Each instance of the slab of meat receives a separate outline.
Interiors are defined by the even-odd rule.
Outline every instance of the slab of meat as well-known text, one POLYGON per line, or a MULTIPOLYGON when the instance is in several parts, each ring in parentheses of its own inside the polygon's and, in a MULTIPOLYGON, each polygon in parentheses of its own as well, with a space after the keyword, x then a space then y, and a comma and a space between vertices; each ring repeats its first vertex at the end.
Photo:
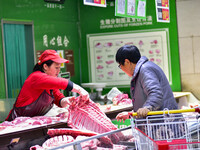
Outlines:
POLYGON ((18 117, 16 118, 12 121, 5 121, 2 123, 0 123, 0 131, 2 131, 1 134, 10 133, 10 132, 19 131, 26 129, 31 128, 34 126, 37 126, 50 124, 56 122, 62 121, 62 117, 56 117, 40 116, 36 116, 34 117, 18 117))
POLYGON ((128 97, 128 94, 125 94, 121 93, 123 94, 119 94, 112 99, 113 105, 121 105, 132 104, 132 100, 128 97))
POLYGON ((55 117, 41 116, 36 116, 31 118, 35 120, 41 120, 39 121, 43 124, 50 124, 50 123, 59 121, 62 119, 59 117, 55 117))
MULTIPOLYGON (((47 134, 52 137, 56 136, 65 135, 69 135, 73 137, 74 139, 78 137, 76 136, 86 136, 84 137, 88 136, 87 137, 98 135, 99 134, 91 131, 86 130, 82 130, 67 128, 59 128, 57 129, 48 129, 47 134)), ((99 139, 100 143, 101 141, 100 145, 102 145, 106 147, 112 147, 113 145, 112 141, 107 137, 105 136, 100 138, 99 139)))
POLYGON ((10 126, 13 126, 13 123, 8 121, 4 121, 3 123, 0 123, 0 131, 4 130, 5 129, 10 126))
POLYGON ((81 135, 84 136, 93 136, 98 134, 96 133, 91 131, 83 130, 74 129, 68 128, 61 128, 57 129, 48 129, 47 134, 52 137, 62 135, 70 135, 74 138, 76 138, 76 137, 81 135))
POLYGON ((12 121, 4 121, 4 122, 0 124, 0 126, 16 126, 14 127, 18 126, 22 127, 26 126, 37 125, 50 124, 50 123, 59 121, 62 119, 59 117, 54 117, 40 116, 36 116, 34 117, 18 117, 16 118, 12 121))
MULTIPOLYGON (((60 135, 62 136, 56 136, 49 139, 44 142, 42 146, 44 148, 52 148, 60 146, 74 141, 74 138, 73 137, 68 135, 69 136, 65 135, 60 135)), ((73 147, 72 148, 73 150, 73 147)))
POLYGON ((13 125, 18 125, 25 122, 26 121, 32 118, 30 117, 19 117, 15 118, 12 122, 13 125))
MULTIPOLYGON (((114 130, 118 129, 117 128, 105 114, 105 113, 101 111, 99 107, 91 100, 90 100, 86 102, 79 97, 75 98, 77 99, 71 99, 77 102, 75 104, 74 102, 72 103, 76 105, 71 105, 69 108, 69 114, 68 123, 74 128, 80 129, 93 131, 99 133, 103 133, 108 132, 114 130), (84 102, 84 104, 81 103, 84 102)), ((117 143, 120 139, 121 138, 123 138, 123 134, 119 133, 117 133, 110 136, 113 143, 117 143)))
MULTIPOLYGON (((101 142, 97 139, 92 139, 94 140, 85 141, 87 142, 82 142, 81 145, 82 150, 86 149, 90 149, 89 150, 91 149, 93 150, 97 149, 97 147, 100 143, 101 142)), ((83 136, 79 136, 75 139, 77 140, 81 140, 86 139, 89 137, 83 136)))
POLYGON ((0 126, 0 131, 6 129, 6 126, 0 126))

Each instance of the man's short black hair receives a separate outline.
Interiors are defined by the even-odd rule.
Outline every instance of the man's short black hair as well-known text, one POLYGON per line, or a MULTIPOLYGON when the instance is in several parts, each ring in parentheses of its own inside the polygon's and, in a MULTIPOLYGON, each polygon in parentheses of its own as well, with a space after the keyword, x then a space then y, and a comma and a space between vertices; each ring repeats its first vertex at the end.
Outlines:
POLYGON ((120 48, 118 50, 116 54, 116 62, 122 65, 124 65, 125 59, 127 59, 131 62, 135 64, 138 62, 141 57, 141 55, 138 48, 136 46, 132 45, 125 45, 120 48))

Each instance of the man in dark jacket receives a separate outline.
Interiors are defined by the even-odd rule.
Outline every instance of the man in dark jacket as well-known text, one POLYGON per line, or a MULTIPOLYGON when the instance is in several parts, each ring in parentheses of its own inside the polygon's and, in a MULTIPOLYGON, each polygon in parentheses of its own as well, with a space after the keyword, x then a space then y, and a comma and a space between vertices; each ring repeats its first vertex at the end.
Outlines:
MULTIPOLYGON (((164 110, 162 109, 166 108, 170 110, 179 108, 178 107, 178 106, 173 95, 173 93, 169 84, 168 80, 160 67, 154 63, 148 60, 147 57, 143 56, 141 57, 140 53, 137 47, 132 45, 126 45, 120 48, 119 48, 116 54, 116 61, 119 65, 119 68, 123 70, 128 76, 132 77, 131 83, 131 87, 130 91, 132 98, 133 104, 133 108, 134 112, 137 112, 137 117, 146 117, 148 112, 151 111, 164 110)), ((129 118, 129 113, 127 112, 122 112, 117 115, 116 119, 122 121, 120 120, 125 120, 129 118)))

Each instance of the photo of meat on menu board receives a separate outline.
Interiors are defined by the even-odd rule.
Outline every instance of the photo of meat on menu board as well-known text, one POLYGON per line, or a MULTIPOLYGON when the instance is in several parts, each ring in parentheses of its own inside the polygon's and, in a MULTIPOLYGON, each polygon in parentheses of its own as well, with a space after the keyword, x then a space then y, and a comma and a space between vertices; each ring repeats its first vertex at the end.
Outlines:
POLYGON ((139 32, 129 32, 125 33, 125 32, 121 33, 121 32, 106 34, 91 34, 87 35, 88 45, 88 50, 90 74, 90 82, 100 83, 102 82, 106 83, 111 86, 116 85, 130 85, 131 78, 126 75, 122 70, 118 68, 118 65, 115 60, 115 55, 117 51, 121 46, 129 44, 130 45, 134 45, 138 47, 140 51, 142 56, 146 56, 149 60, 155 63, 161 67, 164 71, 170 83, 171 83, 171 65, 169 61, 170 57, 168 47, 169 42, 167 41, 168 31, 167 29, 165 30, 157 30, 153 31, 143 30, 139 32))

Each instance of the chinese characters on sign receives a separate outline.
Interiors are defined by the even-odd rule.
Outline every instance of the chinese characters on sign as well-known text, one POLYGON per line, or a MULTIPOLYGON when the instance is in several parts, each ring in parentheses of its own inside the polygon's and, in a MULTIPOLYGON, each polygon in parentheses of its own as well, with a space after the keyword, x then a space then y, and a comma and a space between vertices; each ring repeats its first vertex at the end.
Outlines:
POLYGON ((48 45, 53 45, 53 46, 57 44, 57 46, 62 46, 67 47, 69 43, 69 41, 67 37, 68 36, 64 36, 64 37, 58 35, 57 37, 53 37, 50 39, 49 40, 47 35, 44 35, 43 38, 43 45, 46 47, 50 46, 48 45))
POLYGON ((100 29, 113 28, 121 28, 133 26, 149 25, 152 25, 152 16, 147 16, 146 19, 142 19, 130 18, 118 18, 104 19, 100 20, 100 29))

